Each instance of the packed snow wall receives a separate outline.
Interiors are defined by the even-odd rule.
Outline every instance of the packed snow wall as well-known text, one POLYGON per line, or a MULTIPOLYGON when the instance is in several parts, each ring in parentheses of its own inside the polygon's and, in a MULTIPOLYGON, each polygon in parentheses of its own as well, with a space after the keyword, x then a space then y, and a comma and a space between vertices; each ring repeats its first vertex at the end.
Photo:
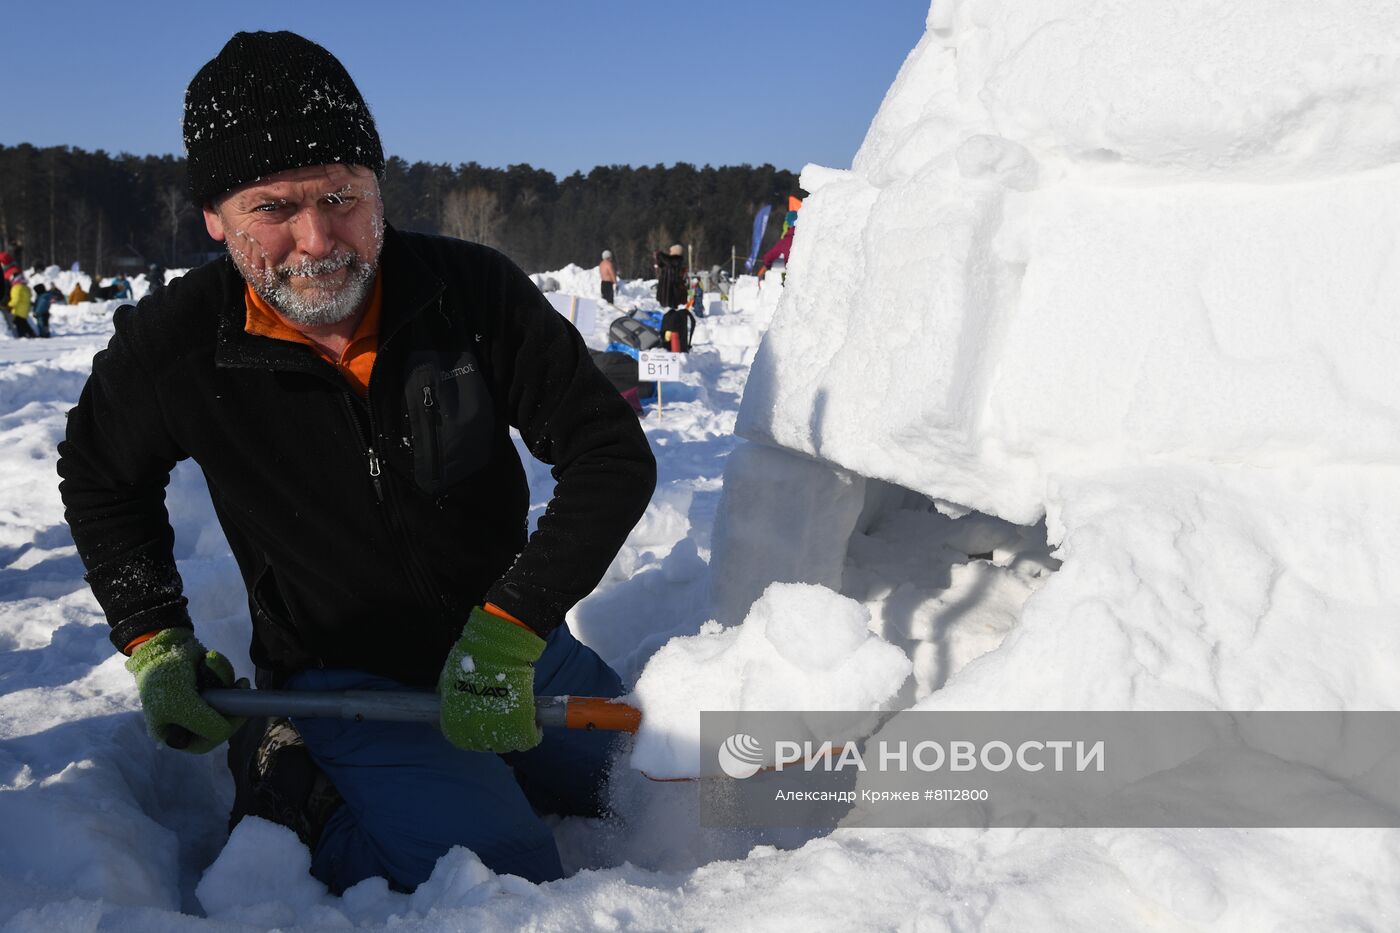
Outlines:
POLYGON ((1390 708, 1400 700, 1394 620, 1400 581, 1386 569, 1400 560, 1400 325, 1400 246, 1400 6, 1377 0, 1190 2, 935 0, 924 37, 905 62, 849 171, 809 166, 801 178, 808 197, 776 318, 755 359, 736 429, 754 444, 730 458, 712 565, 719 616, 733 622, 772 579, 841 585, 871 492, 891 485, 922 494, 950 513, 974 509, 1023 525, 1043 517, 1065 568, 1026 602, 1015 636, 950 681, 930 702, 1025 708, 1390 708))

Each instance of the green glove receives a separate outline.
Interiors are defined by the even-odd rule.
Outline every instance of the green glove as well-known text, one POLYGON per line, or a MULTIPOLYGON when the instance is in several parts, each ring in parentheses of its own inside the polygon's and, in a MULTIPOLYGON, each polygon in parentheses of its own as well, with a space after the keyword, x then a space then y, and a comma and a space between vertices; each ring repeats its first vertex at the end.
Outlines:
POLYGON ((460 637, 449 654, 439 678, 438 691, 441 697, 441 731, 451 743, 466 750, 495 752, 524 751, 537 745, 543 736, 535 722, 533 665, 545 648, 545 641, 526 628, 477 607, 473 609, 460 637))
MULTIPOLYGON (((209 752, 227 740, 242 723, 243 719, 226 717, 200 699, 199 690, 207 686, 234 686, 233 667, 226 657, 215 651, 207 651, 187 628, 164 629, 140 645, 124 665, 135 678, 149 732, 157 739, 176 748, 198 754, 209 752)), ((246 688, 249 681, 242 679, 235 686, 246 688)))

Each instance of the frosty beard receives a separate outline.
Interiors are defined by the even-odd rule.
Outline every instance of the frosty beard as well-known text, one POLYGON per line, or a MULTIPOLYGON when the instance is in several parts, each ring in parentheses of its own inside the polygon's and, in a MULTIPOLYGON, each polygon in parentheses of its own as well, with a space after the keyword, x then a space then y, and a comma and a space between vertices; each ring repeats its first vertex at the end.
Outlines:
POLYGON ((253 269, 245 253, 234 248, 230 239, 228 252, 235 265, 259 297, 290 322, 299 326, 317 327, 337 324, 351 317, 360 309, 370 290, 377 270, 378 250, 372 262, 367 262, 353 252, 338 252, 320 260, 308 260, 275 268, 253 269), (344 269, 349 269, 343 284, 333 290, 322 289, 300 290, 292 287, 293 278, 334 273, 344 269))

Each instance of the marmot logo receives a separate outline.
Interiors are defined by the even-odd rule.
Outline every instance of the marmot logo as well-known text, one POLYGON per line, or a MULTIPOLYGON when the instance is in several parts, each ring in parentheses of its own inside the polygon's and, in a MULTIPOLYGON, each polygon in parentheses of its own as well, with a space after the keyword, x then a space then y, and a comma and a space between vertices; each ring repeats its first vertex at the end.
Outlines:
POLYGON ((494 687, 478 686, 460 679, 457 683, 457 690, 474 696, 504 698, 509 697, 510 691, 507 686, 498 686, 494 687))
POLYGON ((465 365, 446 372, 440 376, 440 381, 445 381, 467 375, 477 371, 474 363, 469 363, 465 365))

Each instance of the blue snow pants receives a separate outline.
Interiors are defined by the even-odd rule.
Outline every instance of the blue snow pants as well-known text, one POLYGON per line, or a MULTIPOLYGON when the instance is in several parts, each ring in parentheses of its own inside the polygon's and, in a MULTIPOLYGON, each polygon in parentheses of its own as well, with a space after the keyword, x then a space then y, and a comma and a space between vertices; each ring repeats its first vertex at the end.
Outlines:
MULTIPOLYGON (((552 833, 535 811, 572 815, 595 815, 615 734, 547 727, 541 744, 526 752, 503 755, 460 750, 444 739, 435 724, 358 722, 327 719, 295 719, 294 724, 316 764, 324 771, 345 801, 327 823, 313 855, 311 873, 337 894, 367 877, 383 876, 397 889, 410 890, 428 879, 436 861, 454 845, 469 848, 491 869, 541 883, 564 875, 552 833)), ((623 689, 618 675, 562 625, 546 639, 546 647, 535 667, 535 694, 619 697, 623 689)), ((356 689, 409 690, 391 679, 353 670, 307 670, 294 674, 285 689, 316 691, 356 689)))

